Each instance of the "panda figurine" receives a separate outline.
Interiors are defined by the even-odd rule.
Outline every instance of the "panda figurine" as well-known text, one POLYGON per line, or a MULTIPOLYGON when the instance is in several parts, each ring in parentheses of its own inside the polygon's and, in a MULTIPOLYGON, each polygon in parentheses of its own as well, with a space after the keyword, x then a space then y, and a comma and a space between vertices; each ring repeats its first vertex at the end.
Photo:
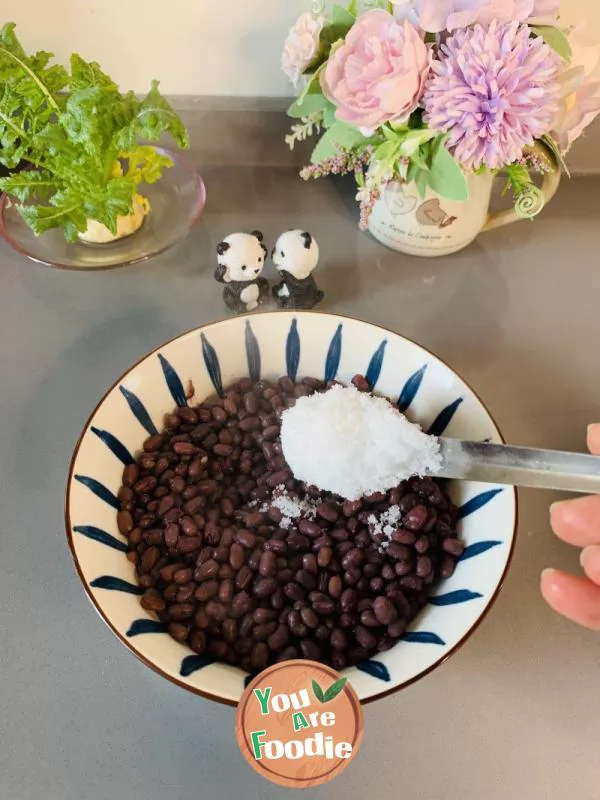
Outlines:
POLYGON ((319 303, 324 297, 323 292, 318 289, 312 274, 319 262, 319 246, 310 233, 299 230, 292 230, 281 235, 272 253, 274 263, 282 278, 282 282, 273 287, 273 294, 280 309, 311 309, 319 303))
POLYGON ((253 234, 235 233, 228 236, 217 245, 218 266, 215 272, 215 280, 226 285, 223 291, 223 298, 228 309, 236 314, 255 310, 269 295, 269 282, 261 276, 269 250, 263 243, 263 234, 256 230, 253 234))

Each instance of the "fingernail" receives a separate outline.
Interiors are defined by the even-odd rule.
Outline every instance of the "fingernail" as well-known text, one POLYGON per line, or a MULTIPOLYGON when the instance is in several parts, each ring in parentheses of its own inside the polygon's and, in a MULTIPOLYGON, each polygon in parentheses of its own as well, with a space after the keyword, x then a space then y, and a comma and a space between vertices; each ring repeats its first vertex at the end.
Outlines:
POLYGON ((550 505, 550 514, 551 516, 558 510, 568 502, 569 501, 558 501, 550 505))
POLYGON ((600 560, 600 545, 591 545, 582 550, 580 557, 580 561, 581 565, 585 570, 586 564, 589 559, 600 560))
POLYGON ((592 433, 593 432, 597 429, 599 429, 600 431, 600 423, 592 423, 588 425, 587 430, 588 434, 592 433))
POLYGON ((542 575, 542 582, 545 583, 545 589, 553 592, 557 592, 557 585, 554 579, 555 573, 556 575, 556 570, 552 568, 548 568, 543 570, 542 575))

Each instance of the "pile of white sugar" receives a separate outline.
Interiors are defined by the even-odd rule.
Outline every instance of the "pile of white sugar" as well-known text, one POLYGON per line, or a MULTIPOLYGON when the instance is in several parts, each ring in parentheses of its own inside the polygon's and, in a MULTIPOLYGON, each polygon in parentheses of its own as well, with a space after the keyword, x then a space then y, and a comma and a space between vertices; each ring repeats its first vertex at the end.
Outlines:
POLYGON ((436 473, 442 463, 438 440, 425 434, 419 426, 411 423, 385 399, 359 392, 354 386, 335 386, 326 392, 299 398, 294 407, 287 410, 282 415, 281 440, 284 456, 296 479, 351 500, 393 488, 410 477, 436 473))
POLYGON ((267 501, 261 506, 260 511, 264 513, 271 507, 275 508, 282 513, 282 518, 279 523, 279 527, 285 530, 289 529, 292 523, 302 518, 313 520, 316 516, 316 510, 318 503, 307 499, 302 500, 297 497, 290 496, 286 490, 284 484, 275 488, 271 501, 267 501))

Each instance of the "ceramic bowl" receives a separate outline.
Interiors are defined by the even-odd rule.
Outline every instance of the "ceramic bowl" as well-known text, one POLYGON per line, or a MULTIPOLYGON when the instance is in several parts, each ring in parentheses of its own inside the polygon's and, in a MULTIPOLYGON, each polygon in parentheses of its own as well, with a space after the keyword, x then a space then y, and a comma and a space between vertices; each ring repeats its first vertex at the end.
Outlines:
MULTIPOLYGON (((241 377, 311 376, 348 382, 355 373, 365 374, 376 392, 398 401, 409 417, 434 434, 466 439, 502 441, 495 423, 478 397, 450 367, 416 344, 392 332, 358 320, 319 313, 270 312, 229 319, 196 329, 162 346, 131 368, 104 396, 85 427, 72 457, 66 497, 66 524, 69 545, 85 590, 99 613, 118 638, 147 665, 179 686, 217 701, 236 704, 249 676, 237 668, 215 663, 171 639, 160 622, 141 608, 134 568, 125 556, 126 545, 116 526, 117 493, 120 487, 123 468, 140 448, 145 438, 162 427, 163 414, 186 402, 187 390, 193 387, 196 404, 241 377)), ((491 607, 508 569, 515 541, 516 493, 512 488, 458 481, 450 489, 455 502, 461 509, 461 535, 468 545, 453 577, 435 586, 429 604, 393 649, 345 671, 361 700, 367 702, 412 683, 442 663, 470 635, 491 607)))

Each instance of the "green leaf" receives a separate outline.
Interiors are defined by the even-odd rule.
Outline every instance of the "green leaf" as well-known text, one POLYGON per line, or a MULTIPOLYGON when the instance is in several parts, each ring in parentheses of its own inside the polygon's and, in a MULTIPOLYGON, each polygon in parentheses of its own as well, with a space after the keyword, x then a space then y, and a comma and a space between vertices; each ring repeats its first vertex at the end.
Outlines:
POLYGON ((421 172, 420 168, 412 161, 410 161, 408 166, 407 171, 406 179, 407 183, 416 182, 418 174, 421 172))
POLYGON ((0 179, 0 189, 18 200, 19 202, 24 203, 37 198, 45 199, 56 186, 56 182, 51 174, 43 170, 35 170, 29 169, 0 179))
POLYGON ((425 197, 430 178, 427 171, 419 169, 415 177, 415 183, 419 192, 420 196, 424 199, 425 197))
POLYGON ((324 703, 325 701, 325 697, 323 691, 319 685, 316 680, 312 679, 312 688, 316 698, 319 702, 324 703))
POLYGON ((331 23, 324 26, 320 35, 320 42, 326 48, 333 46, 338 41, 345 38, 347 34, 356 22, 356 17, 346 9, 337 4, 333 6, 331 23))
POLYGON ((336 123, 336 115, 337 109, 335 105, 329 102, 324 111, 323 118, 323 123, 325 128, 329 128, 336 123))
POLYGON ((55 112, 59 110, 60 106, 53 94, 65 88, 68 83, 68 76, 66 70, 60 66, 46 67, 51 54, 41 53, 31 58, 27 57, 14 32, 16 27, 14 23, 7 23, 0 31, 0 83, 10 83, 13 89, 35 109, 44 103, 48 103, 55 112))
POLYGON ((110 115, 102 112, 102 89, 98 86, 91 86, 74 92, 67 101, 65 112, 61 115, 60 122, 69 142, 80 144, 87 153, 100 157, 103 150, 109 146, 112 132, 112 128, 110 115))
POLYGON ((70 241, 76 241, 77 233, 85 231, 87 224, 87 218, 78 201, 74 196, 70 198, 66 195, 61 195, 55 206, 29 205, 18 205, 17 210, 24 220, 37 236, 55 227, 64 227, 66 238, 70 241))
POLYGON ((362 134, 358 129, 344 122, 336 121, 325 133, 314 150, 311 159, 313 164, 319 163, 338 154, 340 148, 345 149, 353 149, 357 147, 368 143, 369 139, 362 134))
POLYGON ((413 153, 419 149, 424 144, 432 139, 436 138, 437 133, 429 129, 411 130, 403 137, 400 149, 401 154, 406 157, 411 157, 413 153))
POLYGON ((306 116, 326 110, 330 105, 335 110, 335 106, 329 102, 325 96, 321 94, 314 93, 304 97, 301 104, 296 100, 287 111, 288 116, 292 118, 299 119, 306 116))
POLYGON ((428 174, 428 182, 433 191, 449 200, 462 201, 466 201, 469 195, 467 182, 464 173, 458 164, 443 145, 437 151, 435 158, 433 159, 431 171, 428 174))
POLYGON ((311 155, 311 164, 318 164, 331 158, 334 158, 339 152, 338 148, 335 142, 328 137, 328 131, 326 131, 324 135, 320 138, 311 155))
POLYGON ((531 183, 529 171, 526 166, 517 164, 511 164, 506 167, 506 173, 516 195, 519 195, 523 188, 531 183))
POLYGON ((320 81, 320 76, 322 71, 326 65, 322 64, 315 72, 299 95, 296 101, 296 104, 301 110, 307 97, 314 95, 322 96, 322 91, 320 81))
POLYGON ((397 142, 387 141, 374 150, 374 159, 380 162, 385 162, 389 160, 392 160, 397 157, 399 146, 397 142))
POLYGON ((413 162, 422 170, 429 171, 430 167, 427 160, 429 153, 429 149, 426 143, 425 145, 413 152, 410 157, 413 162))
POLYGON ((341 678, 333 683, 326 691, 324 695, 324 699, 325 700, 321 701, 326 703, 331 701, 337 697, 343 690, 347 682, 347 678, 341 678))
POLYGON ((351 0, 350 4, 348 7, 348 13, 352 15, 356 18, 358 14, 358 0, 351 0))
POLYGON ((440 148, 444 146, 448 138, 448 134, 441 134, 431 141, 430 160, 430 164, 431 166, 437 155, 440 149, 440 148))
POLYGON ((338 4, 334 4, 332 12, 332 21, 334 25, 345 26, 349 29, 356 23, 356 14, 349 10, 338 4))
POLYGON ((535 35, 540 37, 565 60, 570 62, 572 58, 572 50, 566 35, 563 31, 556 27, 552 26, 531 26, 530 30, 535 35))
POLYGON ((401 139, 400 132, 395 131, 386 125, 381 128, 381 131, 386 139, 391 142, 398 145, 401 139))
POLYGON ((390 122, 389 125, 393 132, 399 135, 406 133, 410 130, 409 124, 403 123, 398 123, 390 122))
POLYGON ((550 135, 541 136, 541 141, 547 146, 556 160, 559 166, 565 173, 570 178, 570 171, 558 144, 550 135))
POLYGON ((149 141, 158 141, 164 133, 170 134, 181 148, 189 148, 189 138, 183 122, 165 98, 161 96, 158 90, 159 85, 158 81, 152 81, 151 89, 146 97, 141 103, 137 113, 131 122, 127 126, 117 133, 113 140, 116 147, 121 150, 132 150, 140 138, 149 141))
POLYGON ((103 89, 118 92, 118 86, 109 76, 104 73, 96 62, 87 62, 76 53, 71 56, 70 63, 71 69, 70 86, 73 91, 95 87, 99 87, 103 89))
POLYGON ((131 153, 123 154, 123 158, 127 160, 127 165, 126 176, 129 181, 133 181, 135 187, 141 183, 154 184, 161 178, 163 169, 173 167, 173 162, 169 157, 159 153, 153 146, 141 146, 131 153))

